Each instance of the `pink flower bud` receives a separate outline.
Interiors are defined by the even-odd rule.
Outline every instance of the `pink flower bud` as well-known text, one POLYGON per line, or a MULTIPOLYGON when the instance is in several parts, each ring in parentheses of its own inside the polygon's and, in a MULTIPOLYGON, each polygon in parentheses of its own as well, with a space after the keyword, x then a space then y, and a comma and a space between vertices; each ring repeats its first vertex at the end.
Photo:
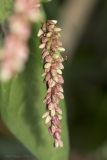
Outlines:
POLYGON ((59 69, 64 69, 64 67, 62 63, 59 63, 58 66, 59 69))
POLYGON ((43 52, 42 57, 43 60, 48 54, 49 56, 49 53, 50 52, 47 51, 43 52))
POLYGON ((45 61, 51 63, 53 59, 51 59, 53 58, 49 55, 45 57, 45 61))
POLYGON ((62 114, 62 110, 58 107, 57 106, 56 111, 57 113, 62 114))
POLYGON ((58 140, 60 140, 61 137, 59 132, 55 132, 54 134, 54 138, 58 140))
POLYGON ((62 76, 58 76, 58 82, 59 84, 63 84, 64 82, 64 80, 62 76))
POLYGON ((49 81, 51 77, 50 73, 48 73, 45 78, 46 81, 49 81))
POLYGON ((51 67, 51 63, 47 63, 44 65, 44 69, 45 67, 46 69, 51 67))
POLYGON ((55 80, 54 82, 51 78, 48 82, 48 84, 50 88, 54 87, 56 83, 55 84, 55 80))
POLYGON ((51 98, 48 98, 47 103, 47 104, 51 103, 51 98))
POLYGON ((60 121, 58 117, 57 116, 53 116, 55 117, 52 117, 52 124, 56 126, 57 125, 59 125, 60 121))
POLYGON ((55 104, 51 103, 48 105, 48 109, 51 110, 54 108, 54 105, 55 104))
POLYGON ((51 72, 52 76, 56 76, 57 72, 55 69, 51 69, 51 72))
POLYGON ((62 92, 58 92, 57 94, 60 99, 64 99, 64 96, 62 92))
POLYGON ((57 87, 56 85, 58 91, 63 92, 64 92, 62 85, 58 84, 57 83, 57 87))

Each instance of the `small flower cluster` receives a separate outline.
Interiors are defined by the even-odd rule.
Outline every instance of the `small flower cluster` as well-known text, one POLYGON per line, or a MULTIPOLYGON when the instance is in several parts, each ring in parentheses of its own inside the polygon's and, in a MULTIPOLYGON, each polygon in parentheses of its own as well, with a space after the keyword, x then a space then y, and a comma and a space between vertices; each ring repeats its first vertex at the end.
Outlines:
POLYGON ((44 80, 46 83, 47 88, 47 92, 46 96, 44 100, 44 103, 46 103, 46 109, 47 109, 46 113, 44 113, 42 118, 45 118, 45 122, 48 126, 49 133, 53 136, 54 141, 54 145, 56 148, 61 147, 63 147, 63 143, 61 139, 61 126, 60 122, 62 118, 62 111, 59 105, 61 99, 64 99, 63 91, 63 87, 62 86, 64 82, 64 80, 62 76, 62 69, 64 69, 64 67, 62 63, 64 60, 62 56, 61 57, 61 52, 66 50, 63 47, 62 49, 62 44, 60 41, 60 33, 61 29, 56 27, 57 21, 55 20, 48 20, 41 28, 39 31, 38 36, 39 38, 40 36, 40 41, 41 43, 39 48, 42 49, 42 57, 44 65, 44 72, 43 74, 44 80))
POLYGON ((0 78, 2 81, 6 81, 10 79, 12 77, 18 72, 20 72, 24 69, 24 65, 28 58, 29 52, 28 46, 27 43, 30 36, 31 28, 31 24, 36 21, 38 20, 40 12, 39 9, 40 3, 39 5, 39 0, 15 0, 14 5, 14 14, 10 17, 8 21, 9 23, 9 32, 7 36, 5 37, 4 44, 3 48, 0 51, 0 56, 1 54, 0 61, 1 64, 0 69, 0 78))

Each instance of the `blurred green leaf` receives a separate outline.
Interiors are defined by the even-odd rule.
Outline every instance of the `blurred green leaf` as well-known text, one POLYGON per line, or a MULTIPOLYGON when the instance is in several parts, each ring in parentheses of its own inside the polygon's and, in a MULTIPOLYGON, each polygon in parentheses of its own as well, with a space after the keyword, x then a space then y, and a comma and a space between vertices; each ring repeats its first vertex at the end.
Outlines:
POLYGON ((46 93, 45 86, 42 81, 43 81, 41 75, 43 71, 42 66, 40 52, 38 48, 39 44, 38 40, 36 37, 38 29, 37 28, 37 31, 35 26, 33 26, 33 31, 32 36, 29 43, 30 45, 30 55, 29 60, 27 64, 26 69, 23 73, 16 77, 8 83, 2 85, 2 98, 1 115, 3 120, 12 133, 34 154, 39 160, 63 160, 61 159, 67 160, 68 158, 68 149, 69 151, 68 142, 68 137, 66 121, 66 111, 64 103, 62 103, 63 114, 62 131, 63 129, 62 135, 64 142, 64 148, 60 149, 56 149, 52 146, 53 142, 52 138, 49 134, 42 118, 41 118, 43 113, 45 112, 45 107, 43 104, 43 99, 46 93))
POLYGON ((53 0, 41 0, 41 2, 48 2, 53 0))
POLYGON ((5 21, 8 17, 8 15, 9 17, 12 11, 13 1, 14 0, 0 0, 0 22, 1 22, 5 21))

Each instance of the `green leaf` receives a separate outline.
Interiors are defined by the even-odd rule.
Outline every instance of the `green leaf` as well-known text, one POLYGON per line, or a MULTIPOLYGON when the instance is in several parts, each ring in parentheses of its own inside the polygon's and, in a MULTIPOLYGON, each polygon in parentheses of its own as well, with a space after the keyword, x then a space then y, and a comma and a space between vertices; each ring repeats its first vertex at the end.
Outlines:
POLYGON ((0 0, 0 22, 4 22, 10 15, 12 11, 13 4, 13 0, 0 0))
POLYGON ((67 160, 68 158, 68 152, 69 148, 68 141, 68 137, 66 119, 66 111, 64 103, 62 102, 63 114, 62 131, 63 129, 62 135, 64 143, 64 147, 61 149, 55 149, 53 146, 53 141, 47 130, 47 126, 44 124, 44 120, 41 118, 43 113, 45 112, 45 107, 43 104, 43 99, 46 93, 45 84, 43 84, 43 80, 41 76, 42 72, 43 72, 41 60, 41 54, 38 48, 39 44, 38 40, 36 37, 38 29, 34 26, 32 36, 30 42, 30 55, 29 60, 27 64, 26 69, 23 73, 16 77, 8 83, 2 85, 2 98, 1 115, 3 120, 12 133, 34 154, 39 160, 63 160, 61 159, 67 160))
POLYGON ((49 2, 53 0, 51 0, 39 0, 42 2, 49 2))

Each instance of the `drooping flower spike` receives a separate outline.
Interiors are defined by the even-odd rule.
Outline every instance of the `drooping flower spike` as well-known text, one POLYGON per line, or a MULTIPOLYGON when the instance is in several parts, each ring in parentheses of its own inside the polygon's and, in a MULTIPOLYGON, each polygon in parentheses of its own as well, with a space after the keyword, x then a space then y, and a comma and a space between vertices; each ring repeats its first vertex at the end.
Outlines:
POLYGON ((27 61, 29 54, 29 50, 28 45, 27 43, 31 33, 31 25, 32 23, 37 21, 40 16, 39 6, 40 6, 39 0, 15 0, 13 10, 14 11, 12 16, 8 19, 9 25, 9 34, 5 37, 4 44, 4 45, 2 49, 0 49, 0 80, 5 81, 6 81, 12 78, 16 73, 20 72, 24 69, 25 65, 26 60, 27 61))
POLYGON ((64 80, 62 76, 62 69, 64 69, 64 67, 62 63, 64 60, 62 56, 61 57, 61 52, 65 51, 66 50, 62 47, 62 43, 60 41, 60 33, 61 29, 56 27, 57 21, 55 20, 49 20, 45 23, 44 23, 40 30, 39 29, 38 37, 40 37, 40 41, 41 43, 39 48, 42 49, 42 56, 44 72, 42 76, 44 77, 44 81, 46 82, 47 89, 47 93, 45 99, 44 98, 44 103, 46 103, 46 113, 43 114, 42 118, 45 118, 45 122, 48 126, 49 133, 53 136, 54 141, 54 145, 56 148, 61 147, 63 147, 63 143, 61 139, 61 127, 62 111, 59 103, 61 99, 64 99, 63 90, 63 86, 64 80))

